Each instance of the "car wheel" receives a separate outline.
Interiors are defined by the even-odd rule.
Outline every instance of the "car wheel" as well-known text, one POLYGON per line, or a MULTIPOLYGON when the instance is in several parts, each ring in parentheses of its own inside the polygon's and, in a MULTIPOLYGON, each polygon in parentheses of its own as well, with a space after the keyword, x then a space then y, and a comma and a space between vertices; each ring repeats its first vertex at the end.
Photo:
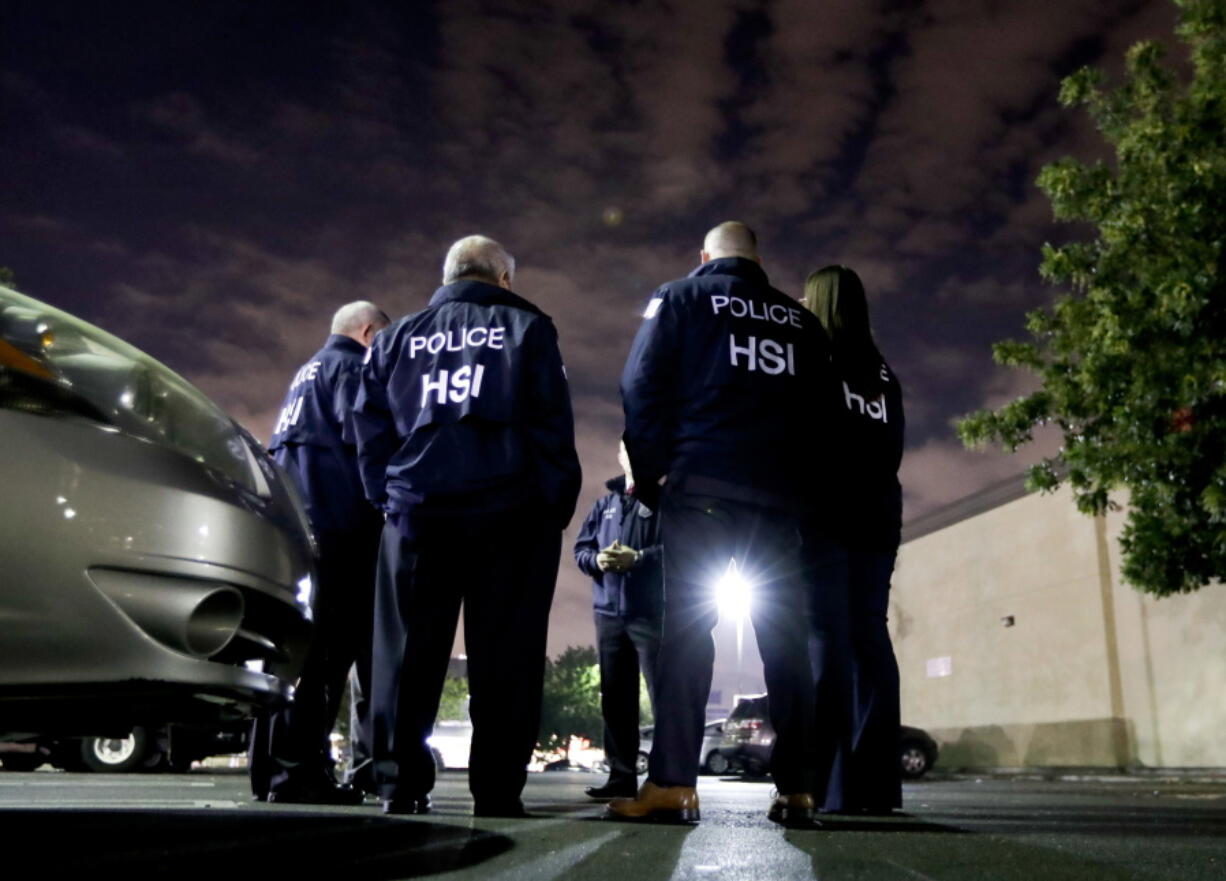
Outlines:
POLYGON ((11 753, 5 754, 0 763, 6 771, 19 772, 32 772, 45 763, 45 757, 40 753, 33 753, 11 753))
POLYGON ((646 774, 648 769, 648 754, 640 751, 637 756, 636 763, 636 774, 641 775, 646 774))
POLYGON ((97 737, 83 738, 81 742, 81 759, 88 770, 99 772, 127 772, 135 770, 144 765, 148 758, 148 736, 144 728, 136 726, 126 738, 115 738, 97 737))
POLYGON ((723 775, 728 773, 731 768, 731 764, 726 757, 716 750, 712 750, 708 755, 704 764, 705 770, 709 773, 715 775, 723 775))
POLYGON ((929 770, 930 760, 928 754, 921 744, 914 741, 908 741, 901 745, 899 754, 900 768, 902 776, 907 779, 916 779, 921 777, 929 770))

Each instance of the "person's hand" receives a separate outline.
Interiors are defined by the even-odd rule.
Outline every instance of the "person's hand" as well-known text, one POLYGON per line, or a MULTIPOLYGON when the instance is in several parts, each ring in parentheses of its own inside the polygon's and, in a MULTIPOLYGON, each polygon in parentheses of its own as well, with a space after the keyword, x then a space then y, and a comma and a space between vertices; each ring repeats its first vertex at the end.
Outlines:
POLYGON ((611 546, 599 552, 597 559, 597 564, 604 571, 611 571, 615 573, 624 572, 632 568, 637 562, 640 555, 637 550, 621 545, 619 541, 615 541, 611 546))

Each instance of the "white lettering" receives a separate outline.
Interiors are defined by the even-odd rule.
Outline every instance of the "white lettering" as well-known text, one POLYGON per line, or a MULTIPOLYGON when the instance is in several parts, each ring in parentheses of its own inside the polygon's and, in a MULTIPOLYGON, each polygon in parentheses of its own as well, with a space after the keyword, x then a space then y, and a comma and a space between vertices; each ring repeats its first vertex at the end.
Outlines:
POLYGON ((301 367, 297 372, 290 386, 291 391, 296 389, 305 382, 312 381, 317 377, 319 369, 321 365, 321 361, 313 361, 301 367))
POLYGON ((766 339, 761 341, 759 348, 760 352, 759 360, 763 371, 769 375, 777 375, 783 372, 787 366, 783 356, 784 351, 783 346, 773 340, 766 339))
POLYGON ((776 341, 749 336, 744 346, 739 344, 735 335, 730 335, 730 363, 735 367, 742 367, 752 372, 761 371, 769 375, 779 375, 785 373, 795 376, 795 366, 794 343, 782 344, 776 341), (743 365, 739 356, 745 356, 743 365))
POLYGON ((423 385, 422 389, 421 408, 425 409, 433 392, 436 404, 444 405, 450 400, 454 403, 462 403, 470 397, 480 397, 484 371, 484 365, 478 365, 474 368, 468 364, 454 371, 440 370, 434 375, 422 377, 423 385))
POLYGON ((274 428, 274 434, 280 434, 297 424, 303 408, 304 396, 299 396, 283 408, 279 415, 278 420, 274 428))
POLYGON ((737 346, 736 335, 730 335, 729 339, 730 343, 730 354, 732 367, 738 366, 738 353, 747 356, 747 369, 754 372, 757 368, 756 363, 756 352, 755 345, 756 339, 752 336, 748 337, 748 342, 746 346, 737 346))
POLYGON ((445 404, 447 399, 447 392, 448 370, 440 370, 436 379, 432 376, 423 376, 421 408, 425 407, 432 391, 436 393, 436 400, 438 404, 445 404))
POLYGON ((861 415, 865 415, 872 419, 888 423, 888 413, 883 395, 867 403, 864 397, 851 391, 847 383, 843 381, 843 386, 845 394, 845 404, 849 410, 857 410, 861 415))
MULTIPOLYGON (((800 310, 776 303, 769 304, 727 295, 713 295, 710 300, 714 314, 718 315, 725 308, 734 318, 747 318, 783 325, 788 325, 799 328, 803 326, 800 310)), ((654 300, 649 304, 647 318, 654 317, 652 306, 658 300, 654 300)))
POLYGON ((460 403, 468 397, 471 389, 471 367, 466 365, 452 373, 451 382, 452 389, 449 393, 450 400, 455 403, 460 403))
POLYGON ((409 339, 409 358, 416 358, 422 350, 432 355, 445 351, 458 352, 466 348, 483 348, 502 349, 505 345, 505 327, 488 328, 484 327, 475 327, 456 330, 440 331, 427 336, 414 336, 409 339))

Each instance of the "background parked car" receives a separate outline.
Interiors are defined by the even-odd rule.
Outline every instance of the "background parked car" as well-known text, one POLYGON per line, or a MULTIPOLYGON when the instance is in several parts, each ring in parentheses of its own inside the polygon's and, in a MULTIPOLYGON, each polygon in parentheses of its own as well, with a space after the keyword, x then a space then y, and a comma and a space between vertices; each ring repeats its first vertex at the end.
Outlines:
MULTIPOLYGON (((719 719, 706 724, 704 728, 704 737, 700 755, 701 757, 700 772, 718 775, 726 774, 733 770, 729 761, 721 752, 725 719, 719 719)), ((647 726, 640 729, 640 749, 636 764, 636 770, 639 775, 645 774, 647 770, 648 758, 653 742, 654 726, 647 726)))
POLYGON ((139 727, 175 723, 210 726, 242 719, 256 708, 286 701, 310 639, 312 545, 303 508, 285 476, 257 442, 204 395, 168 368, 117 338, 59 310, 0 285, 0 437, 4 441, 0 549, 0 740, 28 743, 77 735, 125 739, 139 727))
MULTIPOLYGON (((723 739, 719 752, 730 762, 744 769, 748 774, 759 775, 767 773, 775 736, 770 720, 766 695, 742 696, 725 722, 723 739)), ((923 730, 902 725, 897 759, 904 779, 919 779, 930 769, 938 757, 939 749, 935 741, 923 730)))
POLYGON ((155 725, 136 725, 126 736, 58 737, 44 735, 18 742, 0 742, 0 765, 7 771, 32 771, 45 765, 68 771, 125 772, 154 771, 184 772, 190 770, 193 762, 217 755, 245 753, 250 725, 249 720, 242 719, 217 726, 155 725))

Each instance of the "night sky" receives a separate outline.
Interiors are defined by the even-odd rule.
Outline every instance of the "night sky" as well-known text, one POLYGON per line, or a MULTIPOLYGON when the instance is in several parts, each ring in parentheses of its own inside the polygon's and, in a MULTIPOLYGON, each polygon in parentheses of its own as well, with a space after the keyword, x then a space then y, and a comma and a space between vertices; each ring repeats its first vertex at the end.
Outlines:
MULTIPOLYGON (((1029 390, 1023 377, 992 365, 989 343, 1021 332, 1022 315, 1055 295, 1038 278, 1039 246, 1077 233, 1052 224, 1048 203, 1032 184, 1041 165, 1067 153, 1086 159, 1107 154, 1083 113, 1058 108, 1059 78, 1088 63, 1117 73, 1126 47, 1143 38, 1170 40, 1176 10, 1168 0, 947 0, 936 2, 789 0, 343 3, 211 2, 0 2, 0 264, 15 270, 19 289, 99 324, 167 362, 265 440, 289 377, 326 336, 331 312, 345 301, 370 298, 395 317, 422 308, 439 282, 444 251, 458 237, 479 231, 503 242, 519 261, 515 289, 555 317, 571 383, 586 484, 565 545, 611 475, 622 421, 616 383, 646 298, 656 285, 693 269, 704 232, 722 219, 741 219, 756 229, 773 284, 798 297, 807 272, 836 261, 860 271, 872 300, 877 341, 904 385, 909 430, 902 474, 908 520, 1018 471, 1029 458, 963 452, 952 431, 952 418, 1029 390)), ((565 554, 554 613, 550 650, 591 641, 590 591, 565 554)))

